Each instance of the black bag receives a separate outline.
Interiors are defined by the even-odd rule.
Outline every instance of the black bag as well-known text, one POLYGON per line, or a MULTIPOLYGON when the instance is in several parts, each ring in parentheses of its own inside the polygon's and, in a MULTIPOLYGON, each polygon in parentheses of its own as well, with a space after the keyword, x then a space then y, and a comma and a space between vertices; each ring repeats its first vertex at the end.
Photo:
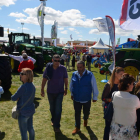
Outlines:
POLYGON ((114 112, 113 103, 112 103, 115 92, 112 97, 112 101, 109 103, 107 107, 104 111, 104 119, 108 121, 112 121, 113 114, 114 112))

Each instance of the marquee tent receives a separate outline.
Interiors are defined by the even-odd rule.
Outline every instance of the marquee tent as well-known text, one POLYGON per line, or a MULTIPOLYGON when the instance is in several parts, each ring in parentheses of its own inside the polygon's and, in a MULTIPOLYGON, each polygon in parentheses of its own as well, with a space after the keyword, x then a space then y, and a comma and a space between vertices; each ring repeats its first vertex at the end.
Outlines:
MULTIPOLYGON (((108 55, 108 51, 110 48, 109 47, 105 45, 101 39, 100 37, 100 39, 95 45, 91 46, 90 50, 91 49, 94 49, 94 53, 98 53, 99 52, 104 53, 105 51, 108 55), (98 50, 99 50, 99 51, 98 52, 98 50)), ((93 52, 92 50, 91 52, 93 52)))

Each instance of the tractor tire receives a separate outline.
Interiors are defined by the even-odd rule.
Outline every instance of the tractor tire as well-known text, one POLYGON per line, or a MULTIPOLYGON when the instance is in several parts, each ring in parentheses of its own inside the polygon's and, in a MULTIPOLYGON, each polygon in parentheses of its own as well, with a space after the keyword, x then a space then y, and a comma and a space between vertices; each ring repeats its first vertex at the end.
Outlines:
POLYGON ((140 67, 140 66, 134 63, 130 62, 126 62, 126 64, 125 62, 123 66, 125 73, 131 74, 130 75, 134 76, 135 80, 137 78, 135 77, 139 75, 140 67))
POLYGON ((42 71, 44 67, 44 59, 42 54, 38 54, 36 57, 36 63, 37 65, 36 70, 38 71, 42 71))
POLYGON ((6 91, 10 89, 12 83, 11 68, 10 63, 8 59, 8 57, 2 57, 2 59, 0 59, 0 74, 1 86, 3 87, 4 91, 6 91))
POLYGON ((20 63, 19 61, 15 60, 12 58, 11 59, 11 66, 12 72, 18 72, 18 67, 20 63))
POLYGON ((97 68, 98 66, 98 64, 95 64, 94 67, 97 68))

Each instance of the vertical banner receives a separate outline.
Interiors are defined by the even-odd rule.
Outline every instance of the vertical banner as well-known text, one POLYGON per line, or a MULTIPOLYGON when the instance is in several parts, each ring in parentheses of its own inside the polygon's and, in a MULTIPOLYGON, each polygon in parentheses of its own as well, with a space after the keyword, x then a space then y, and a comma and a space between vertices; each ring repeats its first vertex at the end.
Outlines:
POLYGON ((120 21, 119 19, 119 24, 120 28, 124 29, 125 30, 140 30, 140 23, 139 25, 140 21, 140 0, 123 0, 122 8, 121 12, 120 21))
POLYGON ((113 19, 109 16, 106 16, 107 26, 108 26, 108 30, 110 37, 111 42, 112 44, 113 52, 113 56, 114 64, 113 68, 115 68, 115 45, 116 47, 115 38, 115 27, 113 19))
POLYGON ((54 39, 54 46, 57 46, 57 42, 56 44, 57 40, 56 42, 57 38, 57 34, 58 22, 54 21, 54 25, 52 25, 51 32, 51 37, 53 41, 54 39))

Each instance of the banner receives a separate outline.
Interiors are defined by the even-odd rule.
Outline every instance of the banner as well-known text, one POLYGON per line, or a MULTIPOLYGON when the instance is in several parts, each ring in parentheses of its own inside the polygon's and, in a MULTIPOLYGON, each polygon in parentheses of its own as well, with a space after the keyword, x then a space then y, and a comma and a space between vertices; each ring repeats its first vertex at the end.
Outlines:
POLYGON ((40 26, 41 28, 42 26, 43 14, 44 10, 43 12, 43 1, 38 8, 37 13, 38 22, 40 26))
POLYGON ((72 33, 70 36, 71 40, 74 39, 72 37, 72 33))
POLYGON ((106 19, 105 18, 103 19, 99 19, 93 20, 95 25, 96 25, 97 29, 98 27, 99 32, 108 32, 108 29, 106 19))
POLYGON ((58 24, 55 20, 54 22, 54 25, 52 25, 51 32, 51 38, 53 39, 57 39, 57 32, 58 24))
POLYGON ((107 25, 108 27, 108 31, 110 36, 111 44, 112 42, 113 53, 114 67, 115 69, 115 49, 116 45, 115 40, 115 27, 113 19, 109 16, 106 16, 107 25))
POLYGON ((119 23, 120 28, 121 28, 125 30, 140 30, 140 23, 139 25, 140 21, 140 0, 124 0, 122 5, 122 9, 120 18, 119 23))

